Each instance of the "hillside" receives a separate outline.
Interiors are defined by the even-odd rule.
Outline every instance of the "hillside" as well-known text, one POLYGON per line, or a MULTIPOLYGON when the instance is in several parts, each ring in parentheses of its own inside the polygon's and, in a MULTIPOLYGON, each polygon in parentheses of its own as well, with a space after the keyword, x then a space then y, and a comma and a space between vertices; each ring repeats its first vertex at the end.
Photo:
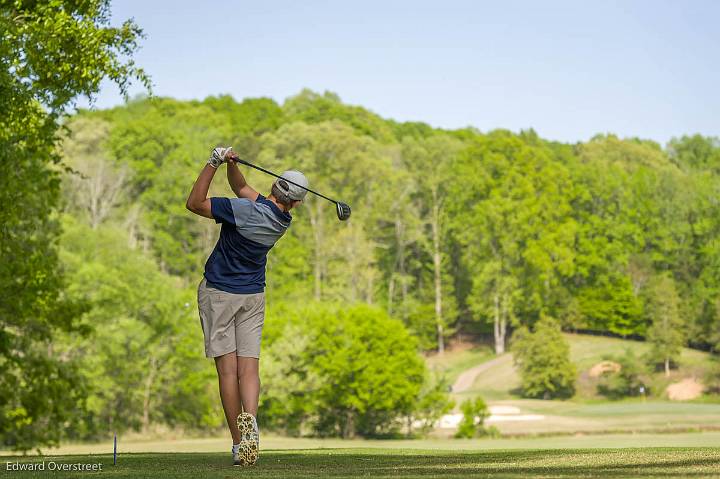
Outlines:
MULTIPOLYGON (((493 356, 489 347, 466 345, 450 350, 442 357, 434 355, 427 358, 428 364, 433 370, 444 373, 447 380, 454 386, 452 394, 458 404, 469 397, 480 396, 488 402, 493 413, 490 423, 498 427, 504 435, 564 434, 574 432, 590 433, 613 432, 668 431, 710 429, 720 422, 720 405, 715 396, 706 396, 690 402, 668 401, 664 394, 618 401, 610 401, 596 393, 597 380, 589 376, 588 371, 592 366, 609 357, 622 355, 629 347, 639 356, 647 351, 648 343, 605 337, 565 333, 565 337, 570 344, 571 358, 578 368, 578 388, 576 396, 571 401, 550 401, 523 399, 516 392, 521 382, 513 366, 512 354, 508 353, 498 357, 493 356)), ((682 352, 680 367, 667 378, 661 373, 653 375, 651 388, 657 391, 664 391, 667 385, 691 377, 702 380, 713 365, 711 356, 706 353, 686 348, 682 352)))
MULTIPOLYGON (((472 378, 468 386, 460 389, 456 388, 453 392, 465 394, 478 394, 487 399, 509 399, 518 396, 512 392, 520 386, 519 378, 513 365, 511 352, 498 357, 494 356, 490 347, 483 345, 475 345, 471 346, 466 344, 447 351, 443 356, 431 355, 427 357, 428 367, 443 374, 450 384, 454 384, 460 376, 467 372, 478 371, 472 378)), ((577 367, 579 375, 578 382, 580 398, 591 398, 595 396, 592 390, 593 381, 587 374, 591 367, 605 359, 622 355, 629 348, 638 356, 645 354, 650 346, 644 342, 608 337, 578 334, 563 333, 570 346, 571 359, 577 367)), ((707 353, 684 347, 678 370, 673 370, 669 380, 665 380, 662 374, 656 374, 657 386, 674 382, 686 377, 694 377, 701 380, 713 366, 711 356, 707 353)))

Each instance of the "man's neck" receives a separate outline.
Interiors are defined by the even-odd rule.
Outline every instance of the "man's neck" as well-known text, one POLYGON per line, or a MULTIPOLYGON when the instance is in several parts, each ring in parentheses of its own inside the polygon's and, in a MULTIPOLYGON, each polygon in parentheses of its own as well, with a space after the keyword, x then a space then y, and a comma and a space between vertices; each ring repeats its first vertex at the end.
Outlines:
POLYGON ((282 212, 286 212, 287 213, 289 211, 284 205, 280 204, 272 194, 271 194, 266 198, 270 201, 276 205, 282 212))

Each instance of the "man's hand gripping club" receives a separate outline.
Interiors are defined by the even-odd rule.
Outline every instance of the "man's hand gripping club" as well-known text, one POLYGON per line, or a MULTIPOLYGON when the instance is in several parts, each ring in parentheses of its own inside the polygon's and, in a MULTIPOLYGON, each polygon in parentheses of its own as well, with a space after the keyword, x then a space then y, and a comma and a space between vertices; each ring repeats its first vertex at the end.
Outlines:
POLYGON ((236 159, 237 155, 232 152, 232 147, 218 147, 214 148, 208 161, 209 165, 216 169, 225 162, 229 159, 236 159))
POLYGON ((209 218, 213 218, 211 210, 211 201, 207 196, 211 182, 218 167, 232 157, 236 155, 232 151, 232 147, 225 148, 219 147, 213 150, 207 164, 198 177, 188 197, 186 204, 187 209, 198 215, 209 218))

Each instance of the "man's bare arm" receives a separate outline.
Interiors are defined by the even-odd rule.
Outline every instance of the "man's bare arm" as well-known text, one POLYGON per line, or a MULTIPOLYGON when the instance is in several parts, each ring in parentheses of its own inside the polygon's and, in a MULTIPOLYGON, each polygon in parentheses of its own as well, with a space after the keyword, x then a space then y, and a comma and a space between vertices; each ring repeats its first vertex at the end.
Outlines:
POLYGON ((237 154, 232 151, 228 153, 227 162, 227 177, 231 188, 238 197, 245 198, 255 201, 258 196, 258 192, 248 185, 243 174, 234 160, 238 158, 237 154))
POLYGON ((209 218, 213 218, 211 211, 211 201, 207 196, 210 184, 217 169, 208 164, 207 164, 199 175, 188 197, 186 204, 186 208, 196 214, 209 218))

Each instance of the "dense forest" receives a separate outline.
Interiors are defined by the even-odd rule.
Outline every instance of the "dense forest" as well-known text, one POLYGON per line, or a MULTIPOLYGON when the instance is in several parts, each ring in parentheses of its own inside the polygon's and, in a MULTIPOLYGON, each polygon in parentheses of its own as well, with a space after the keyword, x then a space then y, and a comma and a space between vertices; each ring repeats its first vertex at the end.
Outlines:
MULTIPOLYGON (((718 344, 719 311, 720 145, 717 139, 694 136, 672 140, 665 148, 651 141, 603 135, 572 145, 543 140, 534 132, 445 130, 384 119, 361 107, 343 104, 335 94, 304 91, 280 104, 266 98, 236 101, 227 95, 198 101, 141 98, 111 110, 85 111, 68 118, 61 154, 67 171, 63 172, 60 257, 68 282, 68 298, 90 306, 81 318, 91 337, 69 336, 54 347, 86 363, 80 368, 91 391, 86 435, 99 434, 105 427, 147 429, 155 422, 191 428, 218 425, 212 367, 200 360, 202 347, 193 294, 219 230, 213 221, 200 219, 184 209, 187 195, 212 146, 231 145, 246 159, 273 170, 296 168, 306 173, 313 188, 352 204, 354 216, 346 223, 337 222, 332 206, 311 196, 294 214, 294 224, 268 258, 268 318, 264 345, 263 394, 264 422, 292 434, 310 430, 322 435, 385 434, 399 426, 390 419, 424 410, 430 420, 448 407, 441 378, 435 378, 417 361, 415 351, 442 351, 448 341, 460 334, 493 342, 497 354, 505 351, 513 331, 550 317, 565 329, 654 339, 658 366, 671 367, 683 344, 710 350, 718 344), (377 363, 351 350, 369 342, 373 335, 388 339, 388 353, 377 363), (352 370, 375 371, 363 380, 352 378, 344 390, 342 380, 352 370), (391 381, 399 370, 407 371, 406 381, 391 381), (371 411, 381 397, 387 405, 371 411)), ((273 178, 247 169, 249 184, 267 193, 273 178)), ((211 195, 232 195, 223 173, 214 182, 211 195)))
MULTIPOLYGON (((335 94, 305 91, 280 105, 269 99, 248 99, 238 103, 230 97, 212 97, 203 101, 183 102, 170 99, 138 100, 112 110, 85 112, 68 119, 69 135, 63 146, 64 161, 75 173, 64 175, 66 211, 75 228, 89 227, 93 237, 112 227, 123 229, 127 248, 143 251, 159 272, 187 287, 198 283, 204 262, 218 235, 213 221, 200 221, 185 211, 183 202, 208 150, 218 144, 232 145, 245 158, 277 171, 295 167, 307 173, 313 187, 354 206, 350 223, 335 222, 330 206, 311 197, 297 213, 293 228, 269 257, 268 294, 271 303, 307 301, 374 304, 404 322, 425 350, 442 350, 447 339, 458 333, 490 334, 501 353, 514 326, 531 325, 543 314, 557 318, 564 328, 645 337, 653 326, 652 304, 669 295, 679 298, 678 317, 688 345, 706 349, 713 346, 717 324, 719 291, 718 208, 720 141, 695 135, 674 140, 664 148, 651 141, 599 135, 585 143, 570 145, 542 140, 535 132, 440 130, 421 123, 399 123, 382 118, 361 107, 344 105, 335 94)), ((273 179, 248 169, 249 183, 266 193, 273 179)), ((232 195, 226 181, 219 175, 211 195, 232 195)))

